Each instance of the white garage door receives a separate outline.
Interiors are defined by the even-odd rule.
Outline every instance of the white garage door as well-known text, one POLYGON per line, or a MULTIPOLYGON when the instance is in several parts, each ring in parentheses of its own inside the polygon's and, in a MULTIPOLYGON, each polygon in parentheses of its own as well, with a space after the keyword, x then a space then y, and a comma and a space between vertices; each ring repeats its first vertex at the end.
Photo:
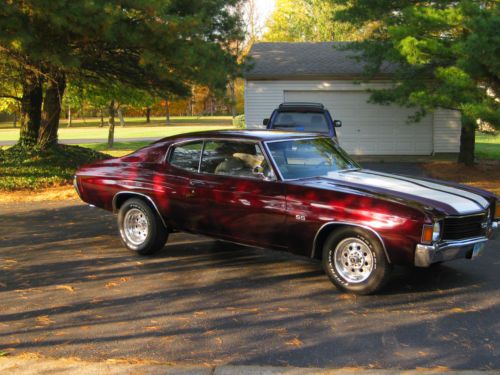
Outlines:
POLYGON ((338 133, 341 146, 350 153, 358 155, 428 155, 432 153, 432 117, 428 116, 417 123, 407 123, 408 115, 414 114, 414 110, 395 106, 387 106, 368 103, 369 93, 354 91, 285 91, 284 96, 285 101, 298 102, 316 102, 323 103, 329 110, 333 118, 342 121, 342 127, 338 129, 338 133))

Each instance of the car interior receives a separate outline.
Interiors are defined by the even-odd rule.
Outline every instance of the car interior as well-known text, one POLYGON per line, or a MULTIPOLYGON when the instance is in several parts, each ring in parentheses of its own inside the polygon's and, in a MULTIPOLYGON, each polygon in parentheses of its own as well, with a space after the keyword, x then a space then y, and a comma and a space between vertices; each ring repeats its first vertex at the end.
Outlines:
MULTIPOLYGON (((221 175, 258 178, 263 179, 273 179, 274 175, 258 145, 253 143, 229 141, 206 141, 204 149, 201 164, 200 172, 221 175), (256 166, 261 168, 256 171, 256 166)), ((171 156, 170 163, 175 166, 187 170, 197 172, 203 143, 200 141, 179 146, 175 148, 171 156)))

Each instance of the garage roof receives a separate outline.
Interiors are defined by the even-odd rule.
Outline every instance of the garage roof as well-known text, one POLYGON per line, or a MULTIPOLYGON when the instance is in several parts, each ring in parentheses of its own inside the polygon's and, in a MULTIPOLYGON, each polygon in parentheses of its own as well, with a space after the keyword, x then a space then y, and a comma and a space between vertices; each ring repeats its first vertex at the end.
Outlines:
MULTIPOLYGON (((296 79, 351 79, 361 77, 365 64, 353 58, 357 52, 340 48, 346 47, 347 43, 343 42, 294 43, 283 43, 268 42, 253 44, 249 54, 250 60, 244 78, 251 80, 273 80, 296 79)), ((391 66, 386 66, 379 76, 387 76, 395 71, 391 66)))

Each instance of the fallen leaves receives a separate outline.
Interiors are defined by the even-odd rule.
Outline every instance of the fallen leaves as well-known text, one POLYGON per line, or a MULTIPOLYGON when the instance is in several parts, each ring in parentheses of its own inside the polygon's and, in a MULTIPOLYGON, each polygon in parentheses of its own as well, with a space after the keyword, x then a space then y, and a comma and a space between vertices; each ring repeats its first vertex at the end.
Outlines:
POLYGON ((123 283, 128 282, 130 279, 130 277, 121 277, 120 279, 113 281, 111 281, 105 284, 105 287, 109 289, 116 287, 122 284, 123 283))
POLYGON ((43 315, 45 316, 40 316, 36 318, 36 321, 39 326, 46 326, 54 323, 54 321, 50 319, 48 315, 43 315))
POLYGON ((73 293, 75 292, 75 288, 73 286, 69 285, 58 285, 54 288, 57 290, 63 290, 67 291, 71 293, 73 293))
POLYGON ((300 347, 304 344, 303 343, 300 339, 296 338, 295 338, 291 340, 286 342, 286 346, 287 345, 295 347, 300 347))
POLYGON ((162 328, 159 326, 147 326, 143 328, 145 329, 144 330, 149 332, 153 332, 158 331, 162 328))

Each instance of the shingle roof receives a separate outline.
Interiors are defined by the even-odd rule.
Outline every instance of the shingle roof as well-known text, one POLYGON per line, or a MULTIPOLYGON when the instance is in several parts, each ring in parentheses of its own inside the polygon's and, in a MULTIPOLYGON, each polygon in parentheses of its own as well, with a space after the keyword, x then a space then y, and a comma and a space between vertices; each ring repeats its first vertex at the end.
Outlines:
MULTIPOLYGON (((250 79, 323 79, 329 78, 350 79, 362 76, 364 66, 363 62, 359 62, 352 58, 357 53, 351 50, 339 49, 346 43, 338 42, 296 43, 283 43, 267 42, 253 44, 249 54, 250 59, 248 68, 245 74, 245 78, 250 79)), ((390 75, 394 70, 387 66, 381 75, 390 75)))

